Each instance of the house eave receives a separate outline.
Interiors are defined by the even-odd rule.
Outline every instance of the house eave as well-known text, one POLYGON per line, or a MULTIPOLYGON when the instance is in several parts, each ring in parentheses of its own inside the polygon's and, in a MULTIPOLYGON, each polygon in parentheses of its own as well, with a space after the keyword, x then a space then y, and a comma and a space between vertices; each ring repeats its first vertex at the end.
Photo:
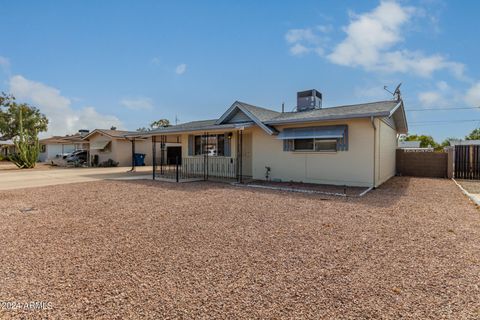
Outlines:
POLYGON ((350 116, 330 116, 316 117, 296 119, 274 120, 266 121, 263 123, 270 125, 277 125, 297 123, 320 122, 324 121, 341 120, 358 119, 363 118, 378 117, 382 117, 389 116, 389 112, 377 112, 379 113, 374 113, 358 114, 350 116))

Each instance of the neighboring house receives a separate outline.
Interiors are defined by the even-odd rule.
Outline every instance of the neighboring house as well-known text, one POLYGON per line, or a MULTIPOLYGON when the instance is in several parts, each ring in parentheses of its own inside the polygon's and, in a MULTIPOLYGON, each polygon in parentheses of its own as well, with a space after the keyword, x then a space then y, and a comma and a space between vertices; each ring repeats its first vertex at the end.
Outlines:
POLYGON ((68 154, 76 150, 88 150, 89 146, 88 141, 83 140, 83 137, 89 132, 86 130, 80 130, 77 134, 62 136, 55 136, 48 138, 39 140, 40 148, 39 161, 42 162, 53 159, 60 155, 68 154))
POLYGON ((450 144, 450 146, 463 145, 480 145, 480 140, 461 140, 451 139, 453 140, 449 140, 450 144))
POLYGON ((5 141, 0 141, 0 155, 6 158, 7 157, 11 154, 15 152, 15 146, 12 140, 7 140, 5 141))
POLYGON ((155 143, 180 143, 183 168, 196 159, 197 163, 192 168, 205 159, 210 176, 215 176, 215 170, 223 170, 231 166, 237 175, 254 179, 357 186, 379 186, 395 174, 395 155, 397 144, 397 134, 407 134, 407 123, 402 99, 326 108, 322 108, 322 95, 316 89, 297 93, 297 106, 295 112, 280 112, 263 108, 237 101, 218 119, 191 122, 158 129, 145 133, 139 133, 129 136, 144 137, 151 136, 155 143))
MULTIPOLYGON (((90 142, 89 147, 90 161, 99 164, 110 159, 119 163, 119 166, 132 166, 132 144, 133 138, 127 138, 126 135, 136 133, 133 132, 117 130, 95 129, 83 138, 85 140, 90 142)), ((135 138, 135 152, 146 154, 145 161, 145 165, 150 165, 152 157, 151 156, 152 145, 150 140, 139 138, 135 138)))
POLYGON ((432 147, 420 147, 421 141, 399 141, 398 144, 398 149, 402 149, 405 152, 433 152, 436 150, 432 147))
POLYGON ((398 148, 404 149, 407 148, 420 148, 421 141, 404 141, 400 140, 398 143, 398 148))

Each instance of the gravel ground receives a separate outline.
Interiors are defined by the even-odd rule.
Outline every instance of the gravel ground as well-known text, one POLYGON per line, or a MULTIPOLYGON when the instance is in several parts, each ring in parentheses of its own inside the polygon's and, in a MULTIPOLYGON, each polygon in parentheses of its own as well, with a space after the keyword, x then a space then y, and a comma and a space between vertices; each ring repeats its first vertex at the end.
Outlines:
POLYGON ((280 188, 300 191, 311 191, 315 192, 324 193, 344 194, 348 196, 358 196, 368 189, 367 187, 352 187, 332 185, 318 184, 305 183, 295 182, 280 182, 270 181, 252 180, 245 183, 248 186, 256 187, 258 186, 268 188, 280 188))
POLYGON ((480 180, 468 180, 456 179, 457 183, 459 183, 464 189, 470 193, 476 194, 480 194, 480 180))
POLYGON ((44 310, 11 310, 0 304, 0 318, 77 319, 179 318, 188 319, 240 319, 244 318, 283 319, 301 318, 322 319, 400 319, 480 319, 480 213, 450 180, 396 177, 360 199, 232 187, 224 184, 204 183, 177 184, 146 181, 106 181, 0 192, 0 291, 0 300, 21 303, 36 301, 50 303, 44 310))
POLYGON ((5 170, 20 170, 24 171, 26 170, 30 171, 37 170, 49 170, 53 168, 51 165, 44 163, 37 163, 35 167, 36 168, 28 169, 20 169, 13 163, 9 161, 0 161, 0 171, 5 170))

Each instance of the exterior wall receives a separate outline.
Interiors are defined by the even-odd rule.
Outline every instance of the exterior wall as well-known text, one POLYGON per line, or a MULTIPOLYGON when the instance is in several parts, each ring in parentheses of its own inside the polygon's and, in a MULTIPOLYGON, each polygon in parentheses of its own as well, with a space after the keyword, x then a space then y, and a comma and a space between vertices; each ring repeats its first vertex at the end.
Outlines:
MULTIPOLYGON (((356 119, 358 120, 324 122, 325 125, 348 124, 349 151, 327 152, 283 152, 283 141, 267 134, 258 127, 252 128, 252 150, 253 156, 252 160, 253 178, 265 180, 266 166, 271 167, 270 178, 285 181, 342 185, 361 186, 372 186, 373 180, 373 130, 370 119, 356 119)), ((283 126, 276 126, 280 130, 289 127, 320 125, 317 123, 283 126)))
MULTIPOLYGON (((115 159, 113 144, 112 142, 112 144, 109 151, 104 151, 92 149, 90 147, 90 157, 92 160, 95 155, 98 155, 99 159, 99 163, 106 161, 110 159, 117 161, 119 161, 115 159)), ((111 141, 111 138, 105 135, 103 135, 99 133, 97 133, 89 138, 90 145, 93 145, 95 142, 108 140, 111 141)))
POLYGON ((56 157, 56 155, 64 153, 70 153, 76 150, 76 145, 74 144, 63 145, 59 144, 48 144, 44 146, 46 147, 45 152, 39 154, 39 160, 40 162, 44 162, 48 160, 48 159, 52 159, 56 157))
MULTIPOLYGON (((113 157, 112 159, 118 162, 120 167, 128 167, 132 165, 132 145, 130 141, 121 139, 113 139, 112 142, 112 151, 113 157)), ((137 145, 136 143, 136 151, 138 152, 139 145, 142 143, 138 143, 137 145)))
MULTIPOLYGON (((102 135, 101 133, 97 133, 89 138, 91 144, 93 144, 97 141, 102 141, 107 140, 111 141, 110 151, 105 151, 90 149, 90 157, 93 158, 93 156, 98 155, 99 157, 99 163, 106 161, 109 159, 119 162, 119 167, 128 167, 132 165, 132 145, 131 141, 123 139, 113 139, 106 135, 102 135)), ((135 143, 135 153, 143 153, 146 155, 145 159, 145 163, 147 166, 152 164, 152 143, 150 138, 146 140, 137 140, 135 143)))
POLYGON ((376 164, 376 186, 378 186, 385 182, 396 174, 396 154, 397 136, 396 131, 386 123, 380 119, 376 119, 375 122, 377 127, 376 150, 376 157, 377 155, 376 164))
MULTIPOLYGON (((149 139, 145 140, 136 140, 135 143, 135 152, 137 153, 141 153, 145 154, 145 165, 148 166, 152 165, 152 141, 150 137, 149 139)), ((130 156, 131 154, 131 142, 129 142, 130 146, 130 156)), ((131 158, 130 161, 131 163, 131 158)))

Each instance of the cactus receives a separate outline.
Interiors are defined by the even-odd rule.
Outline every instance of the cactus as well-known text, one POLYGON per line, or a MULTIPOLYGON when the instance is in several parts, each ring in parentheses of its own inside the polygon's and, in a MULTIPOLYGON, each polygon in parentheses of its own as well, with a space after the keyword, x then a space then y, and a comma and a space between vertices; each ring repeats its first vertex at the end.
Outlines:
POLYGON ((19 134, 14 140, 15 149, 15 153, 9 156, 10 161, 11 161, 18 167, 22 169, 25 168, 34 168, 39 155, 40 148, 38 139, 37 134, 33 135, 27 134, 23 127, 22 112, 20 108, 19 115, 19 134))

